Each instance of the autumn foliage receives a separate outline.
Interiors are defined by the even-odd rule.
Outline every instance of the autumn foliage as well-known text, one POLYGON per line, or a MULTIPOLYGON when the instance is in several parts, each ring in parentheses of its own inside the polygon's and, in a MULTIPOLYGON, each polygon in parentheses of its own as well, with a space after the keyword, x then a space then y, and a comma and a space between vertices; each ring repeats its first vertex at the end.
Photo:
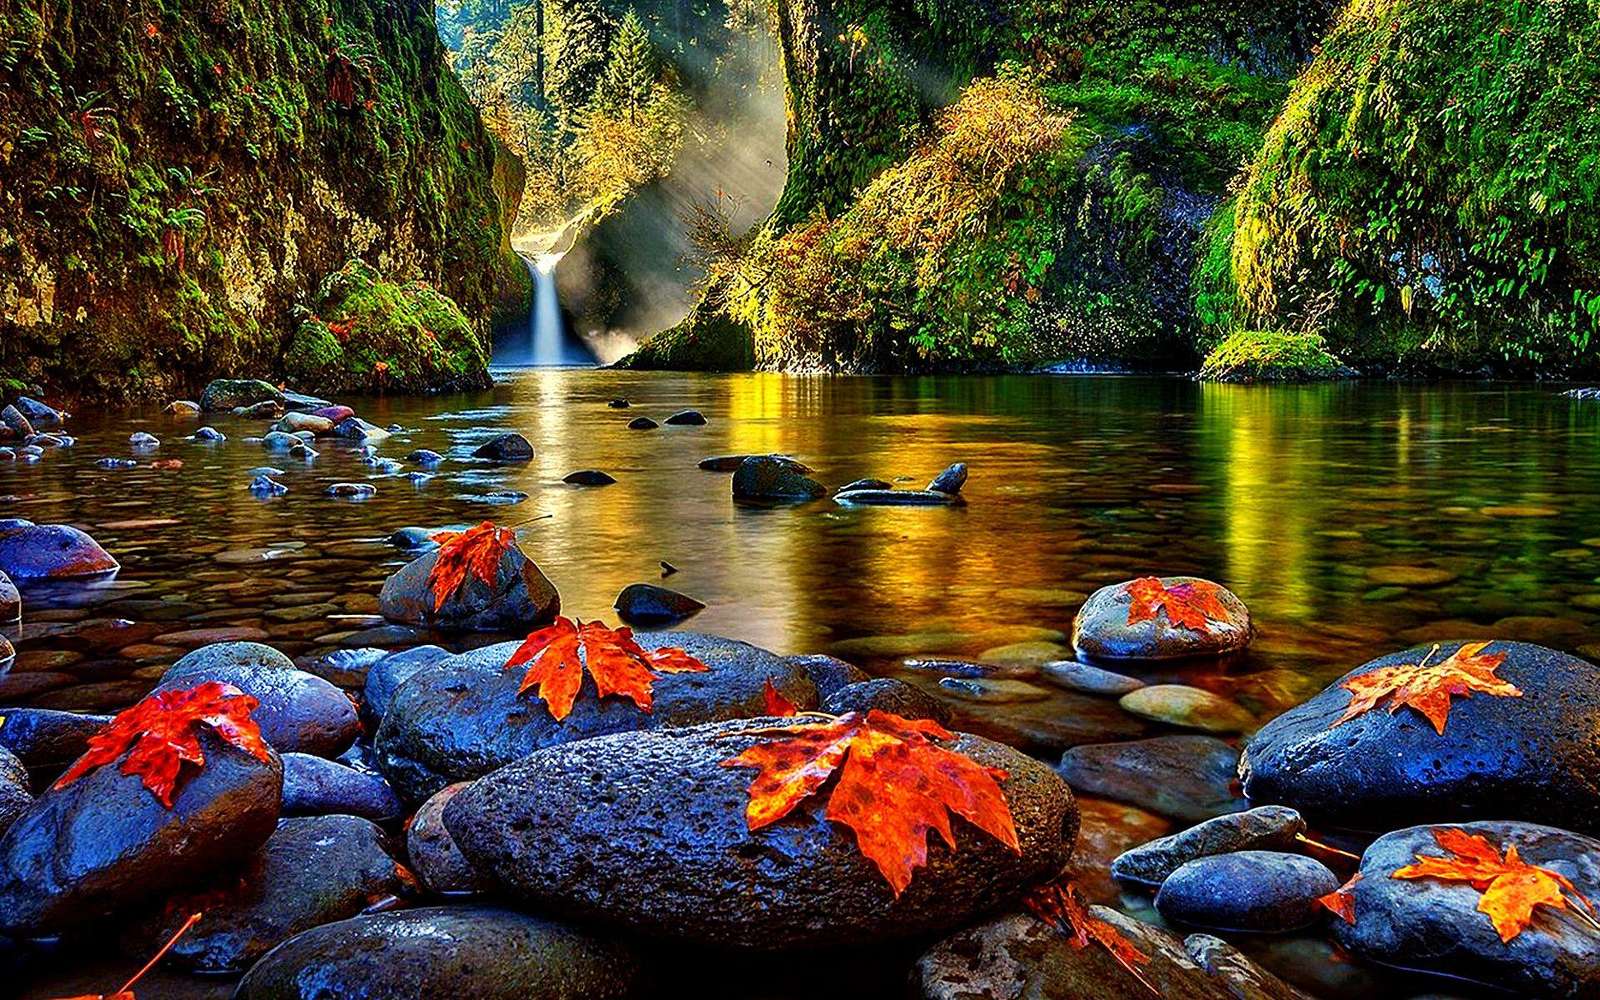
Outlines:
POLYGON ((1151 960, 1110 923, 1093 916, 1082 899, 1076 886, 1068 880, 1061 879, 1037 887, 1024 899, 1024 903, 1033 914, 1065 935, 1076 949, 1086 948, 1092 941, 1106 949, 1117 962, 1147 988, 1159 996, 1159 992, 1138 969, 1151 960))
POLYGON ((1158 577, 1145 577, 1127 584, 1126 589, 1131 599, 1127 621, 1130 626, 1157 619, 1158 613, 1164 611, 1171 626, 1204 633, 1210 631, 1210 621, 1228 621, 1228 612, 1220 599, 1221 587, 1205 581, 1191 581, 1168 587, 1158 577))
POLYGON ((1344 884, 1332 892, 1318 898, 1317 902, 1346 923, 1353 925, 1355 921, 1353 888, 1363 879, 1362 873, 1358 872, 1344 884))
POLYGON ((515 531, 498 527, 492 522, 486 521, 463 532, 442 532, 432 535, 431 539, 441 545, 427 581, 435 599, 435 613, 439 611, 450 597, 467 581, 469 575, 492 586, 497 578, 500 562, 505 553, 516 545, 515 531))
POLYGON ((796 706, 780 693, 769 678, 765 683, 763 694, 764 698, 764 714, 771 716, 794 716, 798 714, 796 706))
POLYGON ((1504 855, 1485 838, 1458 828, 1437 828, 1432 832, 1439 846, 1448 852, 1445 856, 1417 855, 1414 864, 1395 870, 1392 879, 1429 879, 1470 884, 1482 894, 1476 910, 1487 915, 1504 943, 1512 940, 1531 925, 1536 906, 1588 915, 1588 922, 1593 924, 1594 906, 1561 873, 1522 861, 1515 844, 1507 845, 1504 855))
POLYGON ((223 741, 268 763, 273 757, 251 715, 258 705, 258 700, 223 682, 207 681, 193 688, 161 691, 117 715, 107 726, 88 740, 88 749, 55 784, 56 789, 66 787, 93 770, 127 755, 121 773, 139 775, 148 789, 169 809, 183 763, 188 762, 201 769, 207 763, 199 741, 200 726, 210 727, 223 741))
POLYGON ((1463 645, 1448 658, 1432 665, 1427 663, 1439 650, 1438 644, 1418 663, 1382 667, 1346 680, 1341 685, 1352 693, 1345 712, 1333 725, 1340 725, 1368 712, 1386 698, 1391 715, 1407 705, 1429 720, 1440 735, 1445 732, 1452 697, 1467 697, 1479 693, 1500 697, 1522 697, 1522 692, 1512 684, 1497 677, 1494 672, 1506 658, 1504 653, 1482 655, 1489 642, 1476 642, 1463 645))
POLYGON ((940 744, 955 739, 953 734, 931 720, 910 720, 876 709, 865 714, 851 713, 833 719, 759 731, 780 738, 754 745, 721 765, 760 769, 750 784, 746 818, 752 832, 782 820, 838 773, 827 802, 826 818, 852 829, 861 853, 874 863, 898 897, 909 885, 915 868, 926 864, 928 831, 937 831, 952 850, 957 848, 949 815, 953 812, 1020 854, 1020 846, 1011 813, 999 783, 1008 777, 1004 770, 987 767, 940 744))
POLYGON ((530 664, 518 693, 535 688, 557 722, 569 716, 579 692, 585 666, 601 699, 614 694, 626 697, 647 714, 652 710, 652 685, 661 673, 706 672, 708 666, 679 648, 664 648, 648 652, 638 645, 628 627, 612 629, 595 620, 584 624, 559 616, 552 625, 531 633, 506 662, 507 670, 530 664))

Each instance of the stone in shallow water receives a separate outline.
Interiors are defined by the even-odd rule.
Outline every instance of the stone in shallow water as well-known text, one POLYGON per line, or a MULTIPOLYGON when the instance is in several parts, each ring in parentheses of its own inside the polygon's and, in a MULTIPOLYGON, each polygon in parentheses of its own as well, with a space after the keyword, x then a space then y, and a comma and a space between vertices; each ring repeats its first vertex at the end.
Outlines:
POLYGON ((343 752, 359 736, 359 722, 354 705, 342 691, 325 680, 295 668, 292 661, 274 648, 252 642, 224 642, 201 647, 184 656, 165 673, 156 691, 190 688, 208 679, 229 683, 261 702, 251 717, 260 727, 263 738, 280 752, 301 752, 332 758, 343 752))
POLYGON ((1113 878, 1122 883, 1153 888, 1159 887, 1171 873, 1184 864, 1197 858, 1247 850, 1270 851, 1292 851, 1306 824, 1296 811, 1280 806, 1263 806, 1243 812, 1213 818, 1181 832, 1137 846, 1123 853, 1112 862, 1110 871, 1113 878))
MULTIPOLYGON (((1389 833, 1370 845, 1361 859, 1362 879, 1350 888, 1355 924, 1332 920, 1335 938, 1349 952, 1370 962, 1457 977, 1522 996, 1589 997, 1600 994, 1600 937, 1570 917, 1540 906, 1531 926, 1508 942, 1503 942, 1487 916, 1477 910, 1483 894, 1468 883, 1447 883, 1432 879, 1396 880, 1391 873, 1414 862, 1418 855, 1446 856, 1429 826, 1417 826, 1389 833)), ((1513 844, 1525 862, 1561 873, 1589 900, 1600 898, 1600 840, 1545 826, 1509 821, 1468 822, 1455 827, 1484 838, 1502 854, 1513 844)))
POLYGON ((218 379, 209 383, 203 392, 199 401, 200 409, 208 412, 232 410, 236 407, 252 405, 266 400, 280 405, 287 401, 282 391, 270 383, 260 379, 218 379))
POLYGON ((823 497, 826 493, 825 487, 800 472, 792 463, 770 456, 753 456, 744 460, 735 471, 732 481, 732 495, 736 501, 754 503, 800 502, 823 497))
POLYGON ((1433 567, 1398 565, 1375 566, 1367 570, 1366 576, 1369 583, 1385 586, 1418 587, 1436 586, 1456 580, 1459 574, 1449 570, 1433 567))
POLYGON ((834 501, 843 506, 953 506, 965 504, 959 495, 929 490, 888 490, 867 489, 836 493, 834 501))
POLYGON ((520 899, 654 936, 760 951, 871 943, 947 929, 1018 896, 1033 881, 1057 872, 1069 858, 1078 820, 1070 791, 1048 768, 1000 744, 962 735, 952 748, 1009 774, 1004 787, 1022 848, 1021 855, 956 819, 957 851, 930 837, 927 859, 898 900, 874 865, 861 854, 850 831, 826 819, 821 801, 807 802, 780 823, 751 832, 744 817, 752 771, 720 764, 760 741, 744 720, 720 724, 598 737, 539 752, 479 780, 456 796, 445 809, 445 824, 468 859, 520 899), (597 776, 604 776, 605 808, 593 808, 597 776))
POLYGON ((1324 912, 1317 900, 1339 888, 1339 879, 1320 862, 1302 855, 1271 851, 1249 850, 1204 857, 1185 863, 1165 879, 1154 901, 1158 911, 1168 922, 1214 930, 1248 932, 1281 932, 1305 927, 1319 919, 1324 912))
POLYGON ((326 496, 357 501, 361 501, 369 499, 377 494, 376 486, 366 483, 339 482, 329 485, 324 492, 326 496))
POLYGON ((1403 707, 1391 713, 1387 699, 1360 716, 1336 725, 1353 698, 1342 682, 1388 666, 1443 661, 1463 645, 1454 641, 1432 646, 1420 646, 1372 660, 1302 704, 1269 721, 1246 745, 1240 769, 1246 794, 1255 802, 1284 804, 1300 810, 1312 823, 1378 832, 1403 824, 1512 816, 1587 833, 1600 832, 1600 745, 1591 737, 1600 727, 1600 670, 1586 661, 1544 647, 1512 642, 1491 642, 1480 655, 1506 655, 1493 675, 1521 690, 1520 698, 1479 693, 1451 698, 1447 725, 1442 735, 1415 708, 1403 707))
POLYGON ((492 882, 479 876, 459 849, 443 822, 444 809, 455 795, 469 786, 470 782, 462 782, 445 787, 429 798, 418 810, 407 828, 406 835, 407 850, 413 868, 426 887, 436 893, 471 894, 492 889, 492 882))
POLYGON ((444 461, 444 455, 428 449, 417 449, 406 455, 406 460, 427 468, 434 468, 444 461))
POLYGON ((695 615, 706 607, 704 603, 679 592, 652 584, 636 583, 623 588, 614 602, 614 607, 622 621, 631 625, 658 626, 675 624, 695 615))
POLYGON ((394 861, 385 850, 383 832, 371 822, 351 815, 284 819, 262 847, 247 857, 242 866, 217 879, 223 886, 169 899, 159 912, 133 924, 134 929, 124 935, 124 950, 131 955, 149 955, 159 948, 191 913, 203 912, 203 919, 169 951, 166 963, 206 974, 239 974, 277 944, 305 930, 354 916, 373 903, 402 892, 403 886, 394 861))
POLYGON ((656 429, 660 426, 657 422, 648 417, 640 416, 630 421, 627 427, 632 430, 651 430, 656 429))
POLYGON ((1118 702, 1124 710, 1141 717, 1178 726, 1225 734, 1246 732, 1254 728, 1255 720, 1248 711, 1236 703, 1203 689, 1177 684, 1165 684, 1143 687, 1124 695, 1118 702))
POLYGON ((563 482, 572 485, 592 487, 611 485, 616 483, 616 479, 603 471, 595 470, 581 470, 570 474, 563 478, 563 482))
POLYGON ((1065 751, 1058 769, 1074 790, 1130 803, 1181 820, 1198 821, 1242 810, 1248 806, 1233 790, 1239 753, 1225 742, 1210 736, 1175 735, 1128 742, 1077 746, 1065 751))
POLYGON ((1231 654, 1245 648, 1253 633, 1249 611, 1241 600, 1225 588, 1199 578, 1180 576, 1160 578, 1167 590, 1183 586, 1217 587, 1217 598, 1227 613, 1226 620, 1207 620, 1205 629, 1196 630, 1172 624, 1165 610, 1157 610, 1156 617, 1129 624, 1132 580, 1103 587, 1091 594, 1074 619, 1072 642, 1081 657, 1099 660, 1156 661, 1231 654))
POLYGON ((790 466, 794 471, 803 475, 810 475, 814 470, 810 467, 797 461, 790 456, 777 454, 758 456, 743 454, 715 456, 702 459, 698 464, 698 468, 704 471, 727 473, 736 471, 745 460, 754 457, 763 457, 770 458, 790 466))
POLYGON ((945 469, 928 484, 927 490, 952 494, 959 494, 967 481, 968 475, 968 469, 965 463, 955 463, 945 469))
POLYGON ((341 814, 382 822, 397 818, 402 812, 401 804, 388 784, 378 775, 361 772, 331 760, 306 754, 284 753, 283 816, 315 816, 341 814))
POLYGON ((233 1000, 329 1000, 333 998, 368 998, 372 1000, 533 1000, 613 1000, 634 995, 642 983, 638 960, 627 946, 545 919, 488 907, 430 907, 353 918, 305 931, 269 952, 240 982, 233 1000))
POLYGON ((674 413, 666 418, 664 422, 669 425, 678 426, 701 426, 707 423, 706 419, 698 410, 686 409, 674 413))
POLYGON ((1075 661, 1062 660, 1045 663, 1040 667, 1042 678, 1064 689, 1099 695, 1120 696, 1145 686, 1142 680, 1075 661))
POLYGON ((513 432, 508 432, 494 437, 473 452, 473 457, 501 463, 520 463, 530 461, 534 455, 534 448, 523 435, 513 432))
POLYGON ((876 678, 848 684, 831 693, 823 700, 822 711, 835 715, 856 712, 864 713, 874 709, 888 712, 909 719, 930 719, 947 726, 951 720, 951 711, 942 702, 917 687, 892 678, 876 678))
POLYGON ((440 554, 437 549, 419 556, 387 579, 379 595, 380 612, 390 621, 451 631, 489 631, 526 632, 551 622, 560 611, 560 595, 534 562, 513 545, 502 555, 493 582, 485 582, 472 573, 440 606, 428 581, 440 554))
POLYGON ((994 704, 1015 704, 1040 701, 1051 698, 1051 692, 1022 680, 952 677, 944 677, 938 681, 941 691, 962 700, 994 704))
POLYGON ((104 576, 120 569, 119 563, 91 537, 78 529, 67 525, 28 525, 0 532, 0 572, 6 573, 12 580, 24 582, 49 579, 71 579, 104 576))
POLYGON ((1198 965, 1225 985, 1228 995, 1237 1000, 1311 1000, 1308 995, 1282 981, 1221 939, 1205 934, 1192 934, 1184 940, 1184 948, 1198 965))

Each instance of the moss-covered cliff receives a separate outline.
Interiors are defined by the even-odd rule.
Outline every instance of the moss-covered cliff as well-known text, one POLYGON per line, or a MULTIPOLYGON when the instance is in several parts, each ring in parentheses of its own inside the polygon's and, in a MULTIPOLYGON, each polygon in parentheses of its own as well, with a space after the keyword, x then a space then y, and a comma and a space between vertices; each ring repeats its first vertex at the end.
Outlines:
MULTIPOLYGON (((497 302, 519 311, 527 295, 525 271, 510 257, 496 185, 497 150, 442 58, 431 4, 412 0, 155 0, 88 3, 81 0, 0 0, 0 374, 103 396, 176 391, 213 375, 281 373, 285 349, 321 281, 357 257, 394 279, 428 281, 458 303, 481 338, 497 302)), ((501 162, 499 188, 517 191, 516 168, 501 162)))

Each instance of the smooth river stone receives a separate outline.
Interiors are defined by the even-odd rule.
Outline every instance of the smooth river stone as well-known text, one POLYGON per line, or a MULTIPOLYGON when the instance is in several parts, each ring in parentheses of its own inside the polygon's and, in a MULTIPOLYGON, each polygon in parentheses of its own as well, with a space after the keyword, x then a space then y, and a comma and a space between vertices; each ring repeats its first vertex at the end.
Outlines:
POLYGON ((102 576, 119 570, 119 563, 90 536, 78 529, 67 525, 28 525, 0 532, 0 570, 13 580, 23 582, 48 579, 66 579, 102 576))
POLYGON ((1121 696, 1145 686, 1145 681, 1076 661, 1062 660, 1044 663, 1039 670, 1043 679, 1065 689, 1084 693, 1111 696, 1121 696))
POLYGON ((1216 817, 1177 833, 1134 847, 1117 857, 1111 864, 1110 871, 1113 878, 1122 883, 1157 889, 1174 870, 1197 858, 1248 850, 1271 851, 1292 851, 1306 828, 1302 817, 1294 810, 1279 806, 1264 806, 1242 812, 1216 817))
MULTIPOLYGON (((1250 642, 1253 632, 1249 611, 1243 602, 1229 590, 1218 586, 1218 599, 1228 613, 1226 621, 1208 621, 1205 631, 1173 626, 1164 610, 1158 609, 1156 617, 1130 625, 1128 621, 1131 600, 1128 581, 1103 587, 1093 593, 1078 612, 1073 625, 1072 642, 1079 655, 1094 660, 1162 661, 1207 656, 1222 656, 1240 651, 1250 642)), ((1170 589, 1183 584, 1210 583, 1193 576, 1161 577, 1163 585, 1170 589)))
POLYGON ((1248 805, 1235 795, 1233 788, 1239 752, 1215 737, 1196 735, 1172 735, 1128 742, 1077 746, 1065 752, 1057 769, 1076 791, 1134 804, 1179 820, 1198 821, 1246 809, 1248 805))
POLYGON ((206 680, 227 682, 260 702, 252 715, 266 741, 279 751, 306 753, 335 758, 353 743, 361 731, 355 707, 343 691, 322 678, 297 669, 287 656, 271 647, 251 642, 229 642, 202 646, 182 658, 164 673, 156 691, 191 688, 206 680))
POLYGON ((1156 910, 1170 923, 1221 931, 1277 933, 1309 926, 1325 913, 1317 900, 1339 888, 1339 878, 1320 862, 1302 855, 1271 851, 1248 850, 1198 858, 1181 866, 1165 879, 1155 899, 1156 910))
POLYGON ((744 460, 734 473, 731 484, 732 494, 735 501, 754 503, 796 502, 820 498, 826 494, 826 487, 802 474, 792 462, 768 456, 753 456, 744 460))
POLYGON ((829 714, 840 715, 852 712, 865 713, 874 709, 891 713, 907 719, 930 719, 946 726, 951 722, 951 712, 947 706, 921 689, 894 678, 875 678, 845 685, 823 699, 821 710, 829 714))
MULTIPOLYGON (((1359 717, 1338 724, 1353 698, 1342 682, 1384 667, 1420 663, 1433 647, 1421 646, 1375 659, 1265 725, 1246 745, 1239 771, 1251 802, 1284 804, 1299 810, 1312 823, 1381 833, 1401 825, 1511 816, 1587 833, 1600 833, 1600 745, 1591 735, 1600 729, 1600 671, 1592 664, 1555 650, 1514 642, 1492 642, 1482 653, 1507 655, 1494 675, 1521 690, 1520 698, 1480 693, 1452 698, 1444 734, 1410 706, 1391 712, 1387 699, 1359 717)), ((1451 656, 1462 644, 1452 640, 1430 654, 1432 663, 1451 656)))
POLYGON ((626 586, 617 596, 613 606, 621 619, 631 625, 654 627, 676 624, 696 614, 706 607, 704 603, 685 594, 653 584, 637 583, 626 586))
POLYGON ((1179 684, 1163 684, 1143 687, 1124 695, 1118 702, 1121 707, 1132 714, 1158 722, 1220 734, 1235 734, 1254 729, 1255 720, 1248 711, 1236 703, 1206 690, 1179 684))
POLYGON ((770 718, 593 738, 541 751, 476 781, 445 806, 445 824, 468 859, 522 901, 648 935, 745 950, 778 951, 886 941, 950 929, 1018 897, 1032 882, 1060 871, 1070 858, 1078 820, 1071 792, 1047 767, 1002 745, 962 734, 951 749, 1008 773, 1004 788, 1021 846, 1020 855, 957 818, 954 823, 957 850, 931 835, 927 860, 898 899, 872 862, 860 853, 853 832, 825 818, 825 805, 815 797, 779 823, 751 832, 744 816, 753 769, 722 767, 722 763, 763 740, 751 727, 793 724, 770 718))
POLYGON ((491 881, 480 876, 461 852, 443 822, 444 809, 455 795, 469 786, 470 782, 461 782, 446 787, 433 795, 418 809, 406 830, 407 851, 413 868, 427 888, 438 894, 474 894, 492 889, 491 881))
MULTIPOLYGON (((1584 997, 1600 996, 1600 937, 1572 917, 1542 906, 1534 911, 1533 926, 1504 943, 1486 915, 1477 909, 1484 894, 1469 883, 1448 883, 1432 879, 1396 880, 1391 873, 1423 856, 1446 856, 1434 837, 1434 827, 1417 826, 1389 833, 1370 845, 1361 859, 1361 879, 1349 888, 1356 922, 1331 921, 1336 941, 1350 953, 1368 962, 1456 977, 1517 996, 1584 997)), ((1549 827, 1512 821, 1485 821, 1451 825, 1486 839, 1502 854, 1513 844, 1527 864, 1545 867, 1566 877, 1586 899, 1600 899, 1600 840, 1549 827)))
POLYGON ((524 633, 552 622, 560 610, 559 593, 534 562, 513 545, 502 554, 493 581, 485 582, 472 573, 439 606, 428 580, 439 557, 438 549, 420 555, 387 579, 378 597, 381 614, 390 621, 450 631, 493 631, 524 633))

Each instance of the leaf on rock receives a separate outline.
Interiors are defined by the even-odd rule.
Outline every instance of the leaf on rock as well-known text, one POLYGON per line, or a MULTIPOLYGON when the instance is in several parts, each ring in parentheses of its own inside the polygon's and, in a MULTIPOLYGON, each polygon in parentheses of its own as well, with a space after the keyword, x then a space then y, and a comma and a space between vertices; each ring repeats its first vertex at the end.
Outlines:
POLYGON ((769 716, 794 716, 798 714, 796 706, 779 692, 769 678, 765 681, 764 693, 765 706, 764 713, 769 716))
POLYGON ((585 667, 594 681, 599 699, 615 694, 627 697, 646 714, 652 711, 652 687, 659 673, 706 672, 709 667, 680 648, 665 648, 646 653, 634 640, 630 628, 611 629, 596 621, 581 623, 559 616, 552 625, 532 632, 505 663, 508 670, 530 663, 518 693, 535 688, 557 722, 569 716, 579 692, 585 667))
POLYGON ((1357 872, 1344 884, 1332 892, 1318 898, 1317 902, 1351 926, 1355 924, 1353 887, 1363 879, 1362 873, 1357 872))
POLYGON ((110 994, 88 994, 67 998, 63 1000, 137 1000, 133 987, 153 968, 158 964, 177 943, 201 919, 202 914, 197 912, 191 915, 166 942, 151 959, 118 990, 110 994))
POLYGON ((1476 910, 1487 915, 1503 942, 1509 942, 1530 926, 1537 906, 1589 915, 1588 922, 1593 924, 1594 907, 1564 875, 1547 868, 1531 865, 1521 859, 1515 844, 1508 845, 1504 855, 1485 838, 1458 828, 1435 828, 1432 833, 1440 847, 1449 852, 1446 856, 1416 855, 1415 863, 1396 870, 1391 877, 1397 879, 1436 879, 1441 881, 1469 883, 1482 894, 1476 910))
POLYGON ((441 545, 427 581, 435 598, 435 614, 439 611, 447 600, 464 584, 470 575, 492 586, 496 580, 502 556, 517 544, 514 530, 497 527, 493 522, 486 521, 463 532, 439 532, 429 537, 441 545))
POLYGON ((1332 726, 1338 726, 1366 713, 1388 697, 1390 715, 1405 705, 1413 708, 1429 720, 1440 735, 1445 732, 1452 697, 1468 697, 1477 692, 1499 697, 1522 697, 1522 692, 1512 684, 1495 676, 1495 671, 1506 658, 1504 653, 1481 655, 1489 641, 1465 644, 1445 660, 1429 665, 1428 661, 1441 649, 1437 643, 1418 664, 1402 664, 1379 668, 1346 680, 1342 686, 1351 692, 1351 700, 1344 713, 1332 726))
POLYGON ((1151 992, 1159 996, 1160 992, 1140 971, 1138 967, 1149 963, 1150 958, 1142 952, 1113 925, 1092 915, 1074 883, 1064 878, 1035 887, 1024 899, 1024 904, 1036 917, 1068 938, 1075 949, 1081 949, 1093 942, 1106 949, 1117 962, 1151 992))
POLYGON ((1168 587, 1158 577, 1145 577, 1127 584, 1126 589, 1131 598, 1127 621, 1129 626, 1156 619, 1159 611, 1164 611, 1170 625, 1202 633, 1210 632, 1210 621, 1226 622, 1230 614, 1220 600, 1221 587, 1206 581, 1191 581, 1168 587))
POLYGON ((897 897, 909 886, 915 868, 926 864, 928 831, 937 831, 952 850, 957 849, 949 814, 955 813, 1020 854, 1020 846, 1009 806, 999 785, 1008 775, 940 745, 956 736, 931 720, 909 720, 874 708, 865 715, 850 713, 836 719, 759 731, 764 735, 787 737, 758 744, 721 763, 725 767, 752 767, 760 770, 750 784, 746 818, 752 832, 783 819, 838 772, 838 778, 827 799, 826 818, 854 830, 859 851, 876 865, 897 897))
POLYGON ((88 749, 56 783, 55 788, 65 787, 98 767, 115 761, 126 754, 121 773, 139 775, 148 789, 169 809, 183 762, 203 767, 206 761, 199 740, 199 726, 208 726, 224 741, 268 763, 272 755, 251 716, 259 702, 230 684, 210 680, 192 688, 158 692, 119 714, 88 741, 88 749))

